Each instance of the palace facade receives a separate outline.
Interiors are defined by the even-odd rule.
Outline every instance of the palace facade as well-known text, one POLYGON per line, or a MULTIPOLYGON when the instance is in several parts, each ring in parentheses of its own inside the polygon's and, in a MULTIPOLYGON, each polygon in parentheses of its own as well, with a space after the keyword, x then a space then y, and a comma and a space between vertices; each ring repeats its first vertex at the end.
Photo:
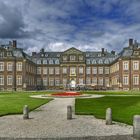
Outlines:
POLYGON ((122 48, 121 52, 117 54, 113 51, 109 52, 103 48, 101 51, 95 52, 88 51, 84 52, 75 48, 71 48, 62 52, 47 52, 42 48, 39 53, 33 51, 31 56, 24 52, 23 49, 17 47, 17 41, 9 42, 8 44, 0 45, 0 90, 12 90, 16 91, 21 90, 34 90, 41 89, 39 90, 54 89, 58 89, 67 88, 72 84, 70 83, 75 81, 76 87, 84 86, 88 88, 96 89, 129 90, 140 90, 140 48, 138 43, 132 39, 129 39, 128 47, 122 48))

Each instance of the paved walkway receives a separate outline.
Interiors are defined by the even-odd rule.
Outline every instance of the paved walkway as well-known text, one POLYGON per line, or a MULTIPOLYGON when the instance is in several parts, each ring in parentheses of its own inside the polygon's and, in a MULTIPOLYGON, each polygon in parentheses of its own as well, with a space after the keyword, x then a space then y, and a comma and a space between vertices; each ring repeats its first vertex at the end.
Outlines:
POLYGON ((32 112, 30 114, 31 119, 27 120, 23 120, 21 115, 15 115, 0 117, 0 137, 29 138, 43 138, 50 137, 48 138, 56 137, 54 138, 63 137, 75 137, 96 136, 102 136, 121 135, 131 135, 132 133, 132 128, 131 126, 121 125, 116 124, 109 126, 105 125, 105 121, 104 120, 96 119, 92 116, 79 116, 74 115, 74 119, 70 120, 67 120, 66 109, 67 109, 67 105, 74 105, 74 98, 57 98, 46 104, 44 105, 32 112))

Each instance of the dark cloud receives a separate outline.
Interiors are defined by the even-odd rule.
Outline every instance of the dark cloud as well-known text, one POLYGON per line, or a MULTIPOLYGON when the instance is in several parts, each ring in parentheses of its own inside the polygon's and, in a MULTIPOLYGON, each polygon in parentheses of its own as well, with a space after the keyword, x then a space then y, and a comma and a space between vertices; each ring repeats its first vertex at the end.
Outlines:
POLYGON ((18 7, 14 7, 14 8, 7 5, 1 2, 0 5, 0 19, 1 17, 0 24, 0 38, 24 38, 29 37, 29 33, 28 31, 24 31, 25 26, 26 26, 24 22, 22 14, 19 8, 18 7))

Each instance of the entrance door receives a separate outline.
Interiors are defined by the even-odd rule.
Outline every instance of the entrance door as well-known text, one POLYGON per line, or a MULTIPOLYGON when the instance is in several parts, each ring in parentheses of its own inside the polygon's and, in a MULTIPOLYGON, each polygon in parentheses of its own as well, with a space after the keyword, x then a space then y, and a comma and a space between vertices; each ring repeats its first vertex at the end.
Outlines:
POLYGON ((76 88, 76 81, 75 80, 71 80, 70 85, 71 88, 76 88))

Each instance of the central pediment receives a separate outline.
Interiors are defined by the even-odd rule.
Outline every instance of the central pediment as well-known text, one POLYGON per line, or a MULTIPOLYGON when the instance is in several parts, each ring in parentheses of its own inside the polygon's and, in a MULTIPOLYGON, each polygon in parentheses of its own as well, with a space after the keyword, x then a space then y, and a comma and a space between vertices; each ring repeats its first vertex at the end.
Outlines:
POLYGON ((83 52, 73 47, 71 48, 70 48, 67 50, 62 53, 64 54, 83 54, 83 52))

